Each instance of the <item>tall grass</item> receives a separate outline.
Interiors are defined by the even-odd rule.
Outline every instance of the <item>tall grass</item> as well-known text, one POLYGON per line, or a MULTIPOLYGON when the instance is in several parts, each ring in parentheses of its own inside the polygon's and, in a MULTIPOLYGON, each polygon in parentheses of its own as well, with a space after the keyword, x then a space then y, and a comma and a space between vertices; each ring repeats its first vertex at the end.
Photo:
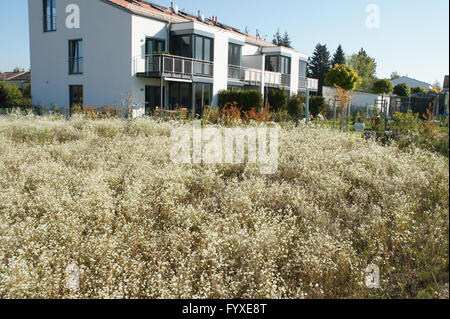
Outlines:
POLYGON ((173 126, 188 125, 180 123, 159 123, 145 118, 130 122, 110 119, 94 121, 76 118, 69 122, 57 117, 12 116, 0 117, 0 298, 103 298, 355 298, 442 297, 442 287, 448 284, 449 165, 447 158, 419 149, 404 152, 393 146, 386 147, 325 128, 286 128, 281 130, 279 169, 275 175, 262 176, 257 166, 205 165, 175 165, 170 162, 170 133, 173 126), (370 264, 377 264, 381 270, 381 290, 366 289, 364 269, 370 264), (72 263, 80 267, 80 290, 69 290, 66 286, 66 267, 72 263))

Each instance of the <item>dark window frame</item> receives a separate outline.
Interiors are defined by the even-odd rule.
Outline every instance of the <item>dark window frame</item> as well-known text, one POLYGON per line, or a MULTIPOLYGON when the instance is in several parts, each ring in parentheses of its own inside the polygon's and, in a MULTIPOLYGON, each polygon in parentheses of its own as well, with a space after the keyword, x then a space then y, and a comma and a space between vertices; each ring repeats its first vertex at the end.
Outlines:
POLYGON ((74 40, 69 40, 69 75, 80 75, 84 73, 84 61, 83 57, 84 53, 83 46, 83 39, 72 39, 74 40), (75 49, 74 50, 73 44, 77 44, 75 49), (81 57, 80 54, 80 42, 81 44, 81 57), (72 56, 74 52, 75 56, 72 56))
POLYGON ((169 108, 173 110, 177 108, 183 108, 192 109, 192 93, 193 83, 183 82, 170 82, 169 85, 169 98, 168 100, 169 108), (185 97, 186 101, 188 102, 187 105, 182 105, 183 103, 183 86, 188 88, 187 92, 189 92, 187 97, 185 97), (176 91, 179 104, 178 106, 175 106, 175 103, 171 103, 174 96, 175 91, 176 91))
POLYGON ((156 52, 165 52, 166 50, 166 41, 165 39, 149 37, 146 37, 145 44, 145 54, 148 55, 146 56, 151 55, 156 52), (161 50, 154 50, 151 52, 149 52, 149 42, 153 42, 153 48, 158 48, 160 43, 161 44, 162 44, 163 49, 161 50))
POLYGON ((83 85, 77 85, 69 85, 69 102, 70 110, 72 110, 73 106, 77 104, 85 105, 84 104, 84 89, 83 85), (76 89, 80 89, 81 87, 81 95, 79 91, 78 94, 78 99, 75 101, 74 97, 75 95, 73 90, 76 89), (81 96, 81 100, 80 98, 81 96))
POLYGON ((299 60, 299 76, 302 77, 307 77, 307 62, 303 60, 299 60))
POLYGON ((189 58, 192 58, 194 50, 193 49, 193 36, 191 35, 171 35, 169 42, 170 44, 170 48, 169 52, 173 55, 178 56, 189 58), (178 45, 177 40, 183 38, 189 38, 189 45, 188 43, 189 49, 189 54, 186 56, 183 51, 182 53, 181 47, 177 46, 178 45))
POLYGON ((292 58, 281 55, 268 55, 266 56, 265 65, 265 70, 271 72, 275 72, 283 74, 290 75, 292 72, 292 58), (274 59, 272 58, 276 58, 276 65, 275 70, 271 69, 273 65, 270 63, 270 59, 274 59), (284 66, 284 68, 281 67, 284 66))
POLYGON ((57 0, 43 0, 42 5, 43 3, 43 32, 55 32, 56 30, 56 6, 55 1, 57 0))
POLYGON ((237 44, 231 43, 229 43, 228 56, 228 63, 229 65, 236 66, 240 67, 242 64, 242 46, 237 44), (239 64, 232 63, 230 62, 234 62, 234 58, 236 57, 233 57, 234 53, 237 53, 232 49, 237 49, 235 48, 239 49, 237 51, 239 62, 239 64))
POLYGON ((212 38, 194 34, 193 41, 194 47, 193 45, 194 50, 193 55, 194 56, 196 60, 200 60, 209 62, 213 62, 214 60, 214 39, 212 38), (201 58, 197 58, 197 40, 201 40, 202 42, 202 51, 201 58), (210 41, 209 59, 206 59, 206 40, 210 41))
POLYGON ((193 104, 194 112, 195 114, 200 116, 201 118, 203 115, 204 107, 207 105, 205 97, 205 91, 206 93, 205 87, 208 86, 209 90, 209 98, 208 96, 209 102, 209 106, 211 106, 213 102, 213 84, 210 83, 196 82, 193 89, 194 93, 194 106, 193 104), (197 105, 197 88, 201 87, 202 101, 200 106, 197 105))

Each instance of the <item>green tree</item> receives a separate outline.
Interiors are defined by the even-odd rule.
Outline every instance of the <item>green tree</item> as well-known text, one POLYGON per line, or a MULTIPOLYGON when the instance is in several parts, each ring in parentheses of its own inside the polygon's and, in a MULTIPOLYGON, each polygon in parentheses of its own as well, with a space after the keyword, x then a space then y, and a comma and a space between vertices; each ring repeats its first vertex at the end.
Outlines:
POLYGON ((392 80, 399 79, 401 77, 399 73, 396 71, 395 71, 391 73, 390 79, 392 80))
POLYGON ((395 86, 393 92, 396 95, 402 97, 409 97, 411 94, 411 89, 408 84, 404 83, 402 83, 395 86))
POLYGON ((279 30, 279 28, 274 36, 272 43, 278 46, 282 46, 290 48, 292 48, 292 42, 289 35, 287 31, 285 32, 283 36, 281 34, 279 30))
POLYGON ((0 107, 7 107, 21 104, 23 100, 23 96, 22 93, 16 85, 4 82, 0 82, 0 107))
POLYGON ((272 41, 272 43, 278 46, 279 46, 282 41, 282 37, 280 33, 280 30, 278 29, 272 41))
POLYGON ((361 78, 361 82, 357 85, 356 90, 364 92, 370 92, 373 87, 374 83, 376 80, 375 73, 376 75, 376 69, 377 65, 374 58, 370 58, 364 49, 362 49, 356 54, 352 55, 350 59, 348 64, 356 71, 361 78))
POLYGON ((328 50, 326 45, 323 45, 319 43, 316 47, 313 54, 310 58, 308 62, 308 74, 310 77, 318 79, 319 83, 318 94, 322 96, 323 87, 326 75, 331 68, 330 58, 330 54, 328 50))
POLYGON ((333 86, 337 85, 344 89, 348 91, 354 90, 357 85, 361 80, 357 72, 351 67, 344 64, 337 64, 331 71, 327 73, 325 80, 325 85, 333 86))
POLYGON ((393 85, 390 79, 381 79, 376 81, 375 80, 372 91, 377 94, 381 94, 382 96, 382 108, 384 113, 385 121, 385 130, 387 130, 387 124, 388 118, 387 105, 385 105, 385 98, 384 100, 385 95, 390 93, 393 92, 393 85))
POLYGON ((292 48, 292 42, 289 35, 287 31, 286 31, 283 36, 282 40, 282 44, 280 45, 290 48, 292 48))
POLYGON ((435 81, 433 85, 432 84, 432 88, 433 88, 440 92, 442 91, 442 86, 440 82, 439 81, 435 81))
POLYGON ((333 67, 337 64, 346 64, 346 59, 345 54, 343 50, 341 45, 339 45, 336 51, 333 56, 332 63, 332 67, 333 67))
POLYGON ((421 94, 419 93, 425 94, 426 92, 426 90, 422 87, 416 87, 412 89, 412 93, 415 94, 421 94))
MULTIPOLYGON (((349 103, 350 103, 352 96, 346 92, 349 91, 354 90, 357 85, 361 80, 361 79, 355 70, 351 67, 347 65, 343 64, 338 64, 326 75, 325 84, 336 87, 336 97, 339 102, 339 106, 341 113, 341 118, 340 127, 342 131, 344 127, 344 123, 345 111, 349 103)), ((334 125, 336 118, 336 112, 334 112, 333 125, 334 125)))
POLYGON ((381 80, 376 80, 373 85, 372 91, 376 94, 380 94, 384 95, 393 92, 393 85, 391 80, 387 79, 379 79, 381 80))

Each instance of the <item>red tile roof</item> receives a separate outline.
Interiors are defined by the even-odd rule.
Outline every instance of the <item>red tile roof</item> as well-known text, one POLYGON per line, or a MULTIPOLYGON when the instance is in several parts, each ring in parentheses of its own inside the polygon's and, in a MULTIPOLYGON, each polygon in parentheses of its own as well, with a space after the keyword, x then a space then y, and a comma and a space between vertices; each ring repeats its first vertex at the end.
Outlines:
POLYGON ((162 20, 175 23, 190 22, 192 21, 232 32, 246 37, 246 41, 253 44, 261 46, 277 46, 269 42, 236 29, 217 22, 212 19, 207 19, 203 22, 198 17, 180 10, 177 14, 170 8, 143 1, 133 0, 103 0, 109 3, 120 7, 130 12, 140 14, 162 20))
POLYGON ((31 73, 29 72, 6 72, 4 73, 0 73, 0 81, 22 81, 28 83, 32 82, 31 81, 31 73))

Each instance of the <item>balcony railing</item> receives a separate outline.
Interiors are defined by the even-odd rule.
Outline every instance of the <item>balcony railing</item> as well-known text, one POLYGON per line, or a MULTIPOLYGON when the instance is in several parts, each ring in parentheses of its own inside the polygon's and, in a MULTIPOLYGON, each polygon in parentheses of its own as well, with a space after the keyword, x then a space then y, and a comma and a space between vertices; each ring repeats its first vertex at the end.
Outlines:
POLYGON ((299 77, 299 90, 319 91, 318 90, 318 81, 319 80, 310 78, 304 77, 299 77))
MULTIPOLYGON (((229 65, 228 68, 228 79, 238 81, 244 82, 250 85, 260 85, 262 80, 262 70, 237 66, 229 65)), ((265 71, 264 74, 264 81, 266 86, 282 87, 280 86, 290 87, 291 82, 290 75, 283 74, 275 72, 265 71)))
POLYGON ((281 85, 285 87, 290 87, 291 85, 291 75, 289 74, 282 74, 281 77, 281 85))
POLYGON ((74 74, 83 74, 83 67, 84 61, 82 57, 76 58, 70 58, 69 56, 69 74, 73 75, 74 74))
POLYGON ((212 78, 214 73, 213 72, 214 63, 212 62, 177 56, 160 54, 156 55, 146 55, 144 59, 140 56, 133 58, 133 71, 142 77, 159 77, 163 75, 165 76, 181 78, 191 78, 194 76, 207 77, 212 78))

